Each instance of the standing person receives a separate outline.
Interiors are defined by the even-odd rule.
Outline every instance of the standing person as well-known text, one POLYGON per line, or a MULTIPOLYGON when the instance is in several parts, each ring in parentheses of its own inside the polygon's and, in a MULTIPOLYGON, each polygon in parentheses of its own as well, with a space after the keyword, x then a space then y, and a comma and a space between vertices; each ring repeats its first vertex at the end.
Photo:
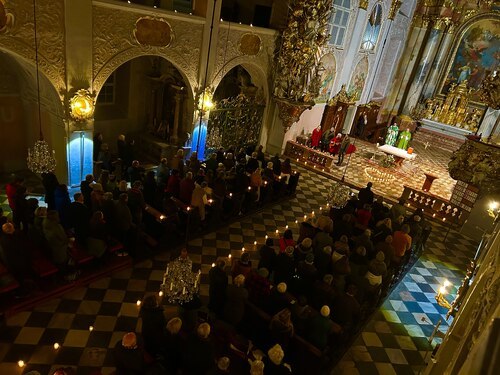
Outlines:
POLYGON ((44 187, 45 193, 45 202, 49 210, 52 210, 56 209, 55 200, 55 190, 60 185, 55 174, 51 172, 47 172, 42 174, 42 183, 44 187))
POLYGON ((198 326, 196 335, 191 335, 188 339, 185 350, 183 354, 184 364, 183 368, 184 368, 183 374, 190 375, 196 375, 207 374, 215 365, 215 356, 214 347, 209 338, 211 329, 210 325, 207 323, 203 323, 198 326))
POLYGON ((137 342, 136 333, 130 332, 123 336, 122 340, 118 341, 115 346, 113 354, 115 359, 116 375, 143 375, 145 372, 144 349, 139 346, 137 342))
POLYGON ((179 198, 183 203, 187 205, 191 204, 192 196, 193 192, 195 188, 195 185, 192 172, 188 172, 187 174, 186 172, 186 177, 180 181, 180 187, 179 198))
POLYGON ((13 212, 15 208, 15 197, 17 188, 23 184, 24 180, 24 178, 18 176, 14 176, 11 182, 8 183, 5 188, 9 206, 10 207, 13 212))
POLYGON ((214 312, 217 316, 221 317, 223 314, 226 297, 226 291, 228 284, 228 277, 225 271, 224 271, 226 264, 223 260, 218 260, 215 266, 210 269, 209 274, 209 301, 208 306, 210 310, 214 312))
POLYGON ((267 238, 265 245, 262 246, 259 251, 260 259, 258 265, 258 269, 266 268, 271 274, 274 270, 276 259, 276 255, 275 251, 273 247, 275 241, 271 238, 267 238))
POLYGON ((356 135, 358 138, 362 138, 363 136, 364 130, 368 122, 368 119, 366 113, 363 112, 358 119, 356 127, 356 135))
POLYGON ((2 225, 2 232, 0 236, 0 246, 3 251, 5 265, 9 271, 19 283, 20 287, 17 293, 18 297, 25 297, 28 293, 26 289, 25 280, 28 276, 28 270, 30 269, 29 260, 27 252, 27 247, 24 239, 25 237, 16 232, 13 224, 9 222, 2 225))
POLYGON ((88 174, 87 176, 86 174, 85 180, 81 182, 80 186, 80 190, 83 195, 84 203, 89 209, 93 208, 91 206, 91 198, 92 186, 91 186, 94 181, 94 177, 92 174, 88 174))
POLYGON ((142 185, 140 181, 135 181, 132 186, 132 187, 128 192, 128 206, 131 212, 134 224, 139 225, 142 223, 143 210, 146 204, 144 198, 141 188, 142 185))
POLYGON ((74 202, 70 206, 70 216, 71 226, 73 227, 76 241, 80 244, 84 245, 86 244, 86 240, 89 234, 89 229, 90 211, 88 207, 84 205, 83 193, 74 193, 74 202))
POLYGON ((367 204, 369 205, 373 204, 374 198, 374 194, 372 190, 371 189, 373 185, 372 182, 368 182, 366 187, 359 190, 358 197, 359 203, 359 207, 362 207, 367 204))
POLYGON ((156 294, 152 294, 145 297, 140 309, 140 315, 142 319, 142 337, 144 341, 144 348, 152 357, 156 358, 156 356, 162 354, 164 350, 164 340, 166 332, 166 321, 163 308, 156 294))
MULTIPOLYGON (((114 232, 118 240, 122 242, 127 251, 133 255, 135 248, 134 238, 133 233, 133 221, 132 214, 128 205, 128 197, 129 197, 127 193, 121 193, 118 200, 115 204, 114 213, 114 218, 113 222, 114 226, 114 232)), ((123 256, 127 253, 122 252, 123 256)))
POLYGON ((179 148, 176 154, 172 159, 171 162, 171 169, 174 170, 178 170, 181 177, 184 175, 184 150, 179 148))
POLYGON ((180 183, 181 181, 179 175, 179 171, 175 169, 173 169, 168 181, 167 185, 165 189, 166 196, 169 197, 179 198, 180 190, 180 183))
POLYGON ((195 183, 195 187, 193 191, 190 204, 194 208, 198 208, 200 219, 202 223, 205 221, 205 216, 206 212, 205 209, 205 205, 208 204, 207 193, 206 195, 207 182, 203 181, 200 185, 195 183))
POLYGON ((311 140, 311 147, 315 149, 319 147, 322 135, 321 125, 319 125, 312 131, 311 140))
POLYGON ((99 132, 95 134, 93 138, 93 161, 98 161, 99 154, 101 150, 101 147, 103 143, 103 137, 102 133, 99 132))
POLYGON ((410 228, 408 224, 403 224, 400 230, 395 231, 393 235, 393 240, 392 244, 394 248, 394 252, 393 263, 397 266, 401 266, 403 259, 408 251, 410 250, 412 243, 412 239, 409 234, 410 232, 410 228))
POLYGON ((346 133, 343 138, 339 149, 338 160, 336 164, 340 166, 343 163, 344 157, 348 148, 350 144, 350 140, 348 135, 346 133))
POLYGON ((156 170, 156 177, 159 191, 163 192, 165 189, 166 185, 167 185, 170 174, 170 170, 168 166, 168 162, 166 158, 162 158, 156 170))
POLYGON ((125 162, 125 166, 128 168, 132 163, 135 159, 135 141, 133 140, 131 140, 126 144, 125 153, 124 157, 125 156, 124 160, 125 162))
POLYGON ((63 228, 60 223, 58 212, 54 210, 49 210, 46 217, 43 222, 43 232, 50 248, 52 261, 64 272, 66 268, 68 260, 68 249, 69 241, 63 228))
POLYGON ((61 183, 56 189, 54 194, 55 202, 55 209, 58 211, 61 223, 65 229, 69 229, 71 226, 70 210, 71 202, 67 185, 61 183))
POLYGON ((26 199, 27 191, 26 187, 23 185, 18 185, 15 191, 14 198, 14 208, 12 212, 13 214, 13 219, 16 229, 21 229, 26 233, 28 229, 28 203, 26 199))
POLYGON ((124 164, 125 166, 126 151, 126 147, 127 147, 126 143, 126 139, 125 135, 122 134, 118 136, 117 143, 117 148, 118 156, 122 161, 124 164))
POLYGON ((245 280, 245 276, 239 275, 234 278, 233 284, 227 286, 226 293, 226 300, 224 308, 224 320, 226 321, 235 327, 239 325, 243 318, 245 311, 245 304, 248 299, 248 291, 244 287, 245 280))

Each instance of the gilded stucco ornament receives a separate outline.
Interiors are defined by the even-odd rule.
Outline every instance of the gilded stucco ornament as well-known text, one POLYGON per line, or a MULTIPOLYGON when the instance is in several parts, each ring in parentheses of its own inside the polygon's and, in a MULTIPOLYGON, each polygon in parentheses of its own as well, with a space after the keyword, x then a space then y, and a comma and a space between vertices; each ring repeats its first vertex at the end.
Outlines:
POLYGON ((394 19, 402 4, 402 1, 400 0, 392 0, 391 5, 389 9, 388 15, 388 19, 393 20, 395 20, 394 19))
POLYGON ((261 39, 258 35, 250 33, 246 33, 241 36, 239 44, 239 50, 242 54, 252 56, 256 55, 261 51, 262 43, 261 39))
POLYGON ((169 23, 163 19, 158 19, 147 16, 138 19, 135 24, 135 29, 133 30, 133 34, 137 42, 142 45, 145 45, 161 47, 167 47, 171 44, 173 37, 172 29, 169 23))
POLYGON ((275 73, 273 94, 278 105, 280 118, 286 131, 299 119, 304 110, 311 108, 314 104, 314 100, 319 94, 321 73, 324 69, 319 58, 320 54, 328 39, 327 28, 330 18, 333 3, 329 0, 293 0, 290 5, 291 10, 286 28, 281 35, 280 46, 275 55, 275 73))
POLYGON ((473 140, 467 140, 452 156, 448 165, 449 174, 453 178, 479 187, 481 195, 495 194, 500 192, 500 148, 496 146, 473 140))
POLYGON ((359 6, 357 6, 361 9, 366 11, 368 7, 369 0, 360 0, 359 2, 359 6))
POLYGON ((494 71, 486 77, 483 81, 479 92, 481 100, 491 108, 496 110, 500 109, 500 75, 498 71, 494 71))
POLYGON ((79 89, 69 101, 70 113, 71 117, 75 120, 79 122, 83 122, 92 119, 94 114, 95 106, 95 96, 91 94, 88 90, 84 89, 79 89))

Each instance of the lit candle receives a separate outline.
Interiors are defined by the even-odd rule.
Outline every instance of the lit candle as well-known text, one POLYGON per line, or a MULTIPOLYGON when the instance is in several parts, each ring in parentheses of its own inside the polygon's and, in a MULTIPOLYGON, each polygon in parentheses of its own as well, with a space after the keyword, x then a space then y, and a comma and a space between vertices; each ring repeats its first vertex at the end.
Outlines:
POLYGON ((89 331, 93 331, 94 327, 93 326, 89 326, 89 331))
POLYGON ((191 207, 189 205, 187 208, 187 211, 190 211, 191 209, 191 207))
POLYGON ((197 286, 197 279, 196 279, 194 284, 194 288, 198 287, 197 286))
POLYGON ((138 299, 136 303, 138 307, 139 306, 141 305, 141 301, 139 300, 138 299))
POLYGON ((160 297, 164 296, 163 295, 163 291, 160 291, 159 294, 160 297))
POLYGON ((58 350, 60 347, 59 343, 55 342, 53 346, 55 350, 58 350))
POLYGON ((183 287, 183 294, 186 294, 186 289, 187 288, 183 287))
POLYGON ((279 230, 277 228, 276 231, 275 231, 277 235, 279 234, 279 230))
POLYGON ((170 287, 171 292, 173 289, 173 282, 171 282, 170 287))
POLYGON ((251 186, 248 186, 248 190, 250 191, 251 190, 251 186))
POLYGON ((447 218, 443 218, 442 221, 444 222, 446 219, 447 218))
POLYGON ((232 255, 230 254, 229 253, 228 258, 231 259, 232 255))
POLYGON ((268 239, 268 235, 265 235, 265 239, 267 240, 268 239))
POLYGON ((164 220, 165 218, 165 216, 164 215, 160 215, 160 220, 164 220))
POLYGON ((242 252, 246 251, 245 250, 245 249, 246 248, 242 247, 242 252))
POLYGON ((19 360, 18 362, 18 366, 21 367, 21 368, 25 366, 25 362, 23 360, 19 360))
POLYGON ((315 211, 312 211, 312 216, 316 215, 315 214, 315 211))
POLYGON ((212 267, 215 267, 215 263, 212 263, 212 267))
POLYGON ((257 241, 254 241, 254 245, 257 245, 257 241))
POLYGON ((307 215, 304 215, 304 220, 308 219, 307 218, 307 215))
POLYGON ((229 195, 230 199, 233 195, 234 194, 230 193, 229 195))
POLYGON ((295 220, 295 224, 298 224, 298 220, 295 220))
POLYGON ((290 227, 287 225, 286 224, 285 229, 288 229, 290 227))

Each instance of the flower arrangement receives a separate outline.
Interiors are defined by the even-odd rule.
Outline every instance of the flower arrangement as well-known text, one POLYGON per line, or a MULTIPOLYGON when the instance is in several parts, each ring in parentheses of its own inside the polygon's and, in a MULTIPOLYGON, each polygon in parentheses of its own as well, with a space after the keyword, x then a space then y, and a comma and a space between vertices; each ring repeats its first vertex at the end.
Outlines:
POLYGON ((386 157, 381 160, 379 164, 381 167, 388 168, 393 168, 395 165, 395 160, 393 155, 387 155, 386 157))

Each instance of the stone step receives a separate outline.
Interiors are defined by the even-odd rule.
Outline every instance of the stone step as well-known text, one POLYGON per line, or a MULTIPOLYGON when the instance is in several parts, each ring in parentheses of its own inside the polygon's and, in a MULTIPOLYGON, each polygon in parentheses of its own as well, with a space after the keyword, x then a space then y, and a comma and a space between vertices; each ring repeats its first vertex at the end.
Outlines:
POLYGON ((418 129, 414 134, 413 141, 421 143, 425 145, 429 145, 440 148, 447 151, 453 152, 457 150, 464 142, 454 138, 425 129, 418 129))

